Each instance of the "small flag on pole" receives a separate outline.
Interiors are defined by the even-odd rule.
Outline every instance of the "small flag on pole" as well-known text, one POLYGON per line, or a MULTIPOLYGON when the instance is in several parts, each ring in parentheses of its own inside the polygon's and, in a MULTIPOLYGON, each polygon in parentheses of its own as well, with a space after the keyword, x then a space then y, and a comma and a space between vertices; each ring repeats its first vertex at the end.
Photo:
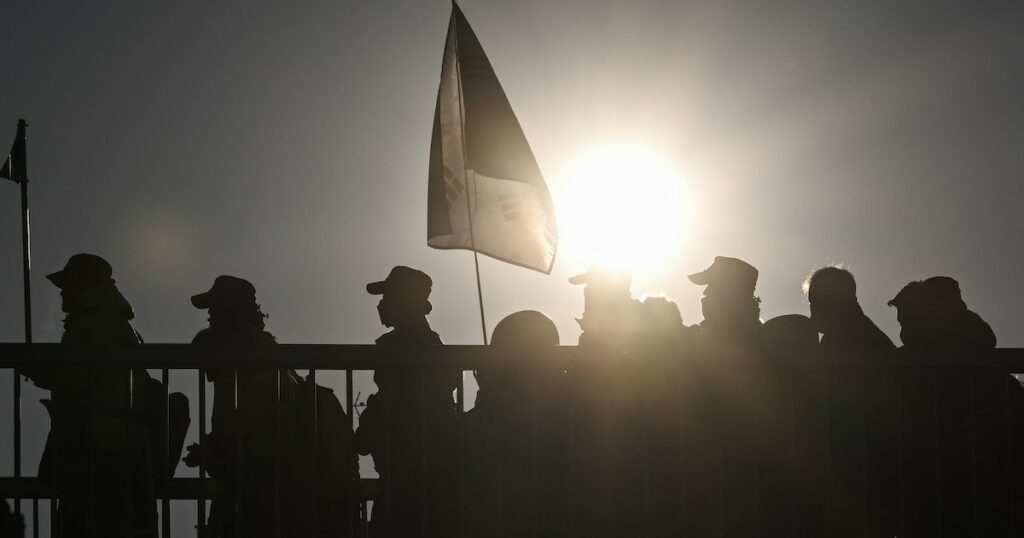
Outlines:
POLYGON ((25 122, 21 121, 18 125, 15 141, 4 163, 0 169, 0 177, 14 181, 16 183, 22 183, 25 181, 26 159, 25 122))
POLYGON ((536 160, 503 90, 476 36, 458 6, 453 3, 443 60, 431 142, 428 190, 428 245, 434 248, 472 250, 496 259, 550 274, 557 248, 557 227, 552 200, 536 160))

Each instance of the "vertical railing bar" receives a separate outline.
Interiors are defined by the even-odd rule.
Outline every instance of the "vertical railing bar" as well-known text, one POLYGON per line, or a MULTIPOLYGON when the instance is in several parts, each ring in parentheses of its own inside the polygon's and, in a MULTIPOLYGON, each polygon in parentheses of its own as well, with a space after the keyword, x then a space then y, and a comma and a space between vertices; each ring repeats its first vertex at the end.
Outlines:
MULTIPOLYGON (((133 488, 135 479, 133 475, 137 470, 136 462, 130 460, 138 454, 132 454, 135 449, 132 438, 135 434, 136 421, 135 406, 135 370, 130 368, 127 371, 128 404, 128 431, 129 435, 126 445, 129 461, 125 468, 124 476, 121 484, 125 489, 126 508, 123 512, 124 519, 123 523, 126 529, 133 529, 136 506, 133 488)), ((155 499, 152 505, 147 507, 147 513, 150 509, 155 510, 155 499)), ((148 447, 148 439, 144 439, 142 447, 148 447)), ((142 477, 141 483, 148 483, 147 477, 142 477)), ((148 450, 143 449, 145 457, 149 456, 148 450)), ((107 466, 108 473, 114 472, 107 466)), ((150 520, 150 525, 156 522, 150 520)))
POLYGON ((240 485, 242 473, 241 464, 241 455, 240 392, 238 370, 234 369, 232 372, 232 395, 234 430, 233 435, 234 467, 232 481, 232 498, 233 510, 232 517, 234 533, 237 536, 241 534, 241 518, 242 498, 240 485))
MULTIPOLYGON (((310 368, 307 382, 311 385, 312 399, 311 408, 312 422, 311 463, 310 468, 313 472, 308 476, 310 491, 310 508, 311 518, 310 525, 311 537, 318 537, 319 498, 316 480, 318 475, 319 465, 319 422, 318 409, 319 399, 316 370, 310 368)), ((351 530, 351 507, 346 507, 347 524, 351 530)))
POLYGON ((457 486, 459 517, 459 537, 466 537, 466 508, 465 503, 466 495, 465 449, 464 444, 465 436, 464 425, 465 403, 464 372, 460 368, 456 388, 456 432, 457 437, 456 441, 457 471, 457 486))
MULTIPOLYGON (((394 416, 393 405, 394 395, 390 393, 384 395, 382 390, 378 386, 378 395, 384 396, 385 412, 386 417, 385 426, 385 450, 387 463, 393 462, 394 452, 393 446, 394 428, 394 416)), ((393 477, 394 473, 393 467, 387 473, 384 496, 386 501, 382 503, 386 507, 384 520, 386 529, 384 532, 385 536, 392 536, 394 529, 393 491, 394 483, 393 477)), ((393 370, 387 367, 390 376, 393 370)), ((374 514, 377 511, 375 501, 374 514)))
MULTIPOLYGON (((651 474, 650 469, 651 465, 650 434, 650 418, 648 393, 644 392, 640 394, 641 413, 638 419, 641 423, 641 437, 643 461, 644 500, 645 520, 647 528, 646 534, 650 537, 654 535, 654 524, 651 499, 651 474)), ((650 379, 650 371, 651 357, 649 353, 645 353, 641 367, 644 372, 643 379, 650 379)))
MULTIPOLYGON (((1003 377, 1003 399, 1006 445, 1005 449, 1006 453, 1003 459, 1003 478, 1006 485, 1006 496, 1009 507, 1009 523, 1011 536, 1016 536, 1017 526, 1017 501, 1015 495, 1015 484, 1016 480, 1012 479, 1011 460, 1015 455, 1013 449, 1014 440, 1022 433, 1014 427, 1014 415, 1021 410, 1014 409, 1012 397, 1014 390, 1020 390, 1019 382, 1009 383, 1003 377)), ((1011 374, 1004 371, 1000 371, 1001 377, 1011 374)))
MULTIPOLYGON (((796 471, 796 440, 797 430, 803 423, 797 419, 797 408, 798 404, 796 393, 792 387, 802 387, 802 384, 793 384, 787 392, 788 397, 786 409, 787 413, 787 453, 785 469, 787 473, 796 471)), ((787 522, 790 536, 798 536, 797 511, 796 500, 798 493, 796 485, 798 481, 794 475, 787 480, 788 492, 786 503, 787 511, 784 515, 787 522)), ((804 380, 807 376, 801 376, 800 381, 804 380)), ((806 434, 802 437, 806 440, 806 434)), ((803 495, 802 490, 798 494, 803 495)), ((793 372, 789 371, 791 377, 793 372)), ((777 479, 777 474, 773 478, 777 479)))
MULTIPOLYGON (((576 474, 577 476, 576 457, 568 457, 568 483, 569 501, 568 505, 569 519, 569 529, 571 538, 578 538, 577 508, 577 501, 576 497, 577 489, 576 474)), ((572 454, 576 451, 577 407, 577 400, 580 396, 578 386, 578 383, 567 383, 570 390, 568 415, 569 421, 567 451, 568 454, 572 454), (571 389, 575 385, 577 386, 576 390, 571 389)), ((573 375, 570 368, 568 375, 573 375)))
POLYGON ((205 490, 204 439, 206 432, 206 374, 204 368, 197 369, 198 381, 198 456, 199 462, 198 467, 199 489, 197 497, 197 528, 200 535, 206 533, 206 507, 205 490))
POLYGON ((531 486, 530 490, 532 495, 533 536, 541 536, 540 529, 541 510, 540 505, 540 488, 538 454, 538 429, 540 428, 539 411, 541 376, 538 371, 533 371, 530 377, 533 397, 530 402, 530 463, 531 467, 530 474, 531 478, 530 482, 531 486))
POLYGON ((426 468, 426 434, 427 426, 425 406, 421 403, 425 401, 426 393, 426 371, 417 367, 415 374, 417 378, 418 397, 416 401, 420 403, 418 410, 419 423, 418 428, 418 448, 417 452, 418 460, 418 504, 417 511, 421 537, 427 537, 429 528, 426 505, 427 491, 426 468))
MULTIPOLYGON (((39 538, 40 534, 39 529, 39 500, 37 497, 33 497, 32 502, 32 516, 33 538, 39 538)), ((51 525, 53 524, 51 521, 51 525)))
POLYGON ((977 484, 977 439, 976 416, 976 390, 977 370, 971 367, 970 378, 970 388, 969 392, 970 404, 970 426, 971 448, 971 535, 975 537, 978 536, 978 522, 977 517, 978 513, 977 484))
POLYGON ((897 414, 898 462, 899 484, 899 530, 900 536, 904 536, 907 532, 907 525, 906 504, 907 500, 906 487, 906 476, 905 467, 906 449, 905 444, 907 440, 906 423, 906 411, 905 392, 904 387, 907 377, 902 370, 900 370, 897 385, 898 392, 897 397, 897 414))
MULTIPOLYGON (((496 474, 496 483, 494 484, 497 500, 495 519, 497 529, 504 529, 505 509, 506 470, 505 465, 505 451, 504 446, 507 436, 508 422, 503 421, 493 424, 497 436, 497 441, 493 447, 496 451, 497 463, 495 470, 496 474)), ((492 396, 497 396, 497 394, 492 394, 492 396)), ((493 399, 491 403, 495 403, 493 399)))
MULTIPOLYGON (((347 514, 348 532, 352 532, 356 527, 355 517, 360 518, 360 527, 368 527, 368 510, 367 503, 362 498, 361 480, 358 471, 355 480, 355 484, 349 484, 347 492, 354 493, 359 499, 357 512, 353 504, 354 498, 348 500, 347 514)), ((354 432, 357 420, 354 407, 355 405, 353 393, 354 384, 353 381, 353 370, 345 369, 345 407, 350 429, 354 432)))
POLYGON ((724 454, 720 447, 725 447, 724 440, 725 433, 722 429, 722 403, 720 398, 713 398, 712 403, 712 408, 709 412, 715 416, 713 429, 714 463, 715 486, 714 535, 719 538, 725 535, 724 520, 725 490, 726 486, 724 476, 725 469, 724 454))
POLYGON ((14 513, 16 517, 22 516, 21 503, 21 469, 22 463, 21 440, 22 434, 21 411, 21 376, 19 371, 16 367, 12 372, 13 376, 13 390, 12 399, 13 425, 14 429, 13 436, 13 472, 15 485, 13 502, 14 504, 14 513))
POLYGON ((280 493, 281 487, 281 448, 280 433, 281 411, 282 385, 282 378, 281 369, 275 369, 274 413, 274 490, 273 494, 274 498, 274 534, 275 538, 280 538, 281 534, 281 497, 280 493))
POLYGON ((96 534, 95 509, 96 496, 95 477, 96 440, 94 437, 96 427, 95 396, 95 372, 90 367, 87 378, 91 380, 88 392, 89 396, 88 411, 88 435, 87 433, 89 455, 88 468, 89 502, 88 500, 89 512, 88 520, 89 528, 89 536, 95 538, 96 534))
MULTIPOLYGON (((353 380, 353 370, 347 369, 345 372, 345 406, 349 424, 349 428, 354 431, 356 419, 354 411, 353 380)), ((368 522, 368 517, 363 517, 361 514, 369 512, 362 506, 365 504, 360 498, 359 502, 360 506, 358 514, 353 505, 354 498, 346 497, 348 504, 346 509, 347 518, 348 532, 352 532, 356 527, 356 523, 355 519, 358 515, 363 521, 368 522)), ((355 484, 349 484, 347 491, 361 496, 361 484, 358 470, 355 479, 355 484)))
MULTIPOLYGON (((821 417, 826 423, 822 425, 822 429, 825 433, 825 444, 823 458, 825 462, 825 489, 823 513, 825 528, 825 536, 829 538, 833 536, 833 513, 836 504, 836 473, 834 467, 837 460, 834 449, 836 444, 835 439, 838 435, 837 427, 830 418, 836 414, 837 399, 828 400, 829 406, 821 417)), ((839 373, 835 367, 826 370, 827 386, 834 388, 824 398, 836 398, 839 373)), ((841 395, 839 395, 838 403, 842 404, 841 395)))
POLYGON ((868 404, 867 399, 866 381, 868 365, 860 364, 858 369, 860 374, 858 378, 859 425, 860 429, 859 442, 859 461, 861 470, 860 493, 861 499, 860 508, 864 513, 860 515, 862 536, 867 536, 873 524, 876 515, 869 505, 869 491, 873 477, 873 469, 869 469, 868 444, 869 419, 867 409, 868 404))
MULTIPOLYGON (((58 466, 59 457, 50 457, 50 501, 49 505, 50 521, 50 538, 58 537, 60 533, 61 521, 59 510, 59 493, 58 489, 60 467, 58 466)), ((52 447, 59 455, 60 432, 58 424, 59 421, 53 420, 57 413, 51 413, 51 427, 47 442, 53 441, 52 447)), ((51 407, 54 411, 59 408, 59 391, 55 392, 51 390, 50 398, 51 402, 51 407)))
POLYGON ((940 427, 940 419, 938 409, 938 372, 933 372, 931 376, 931 395, 930 399, 932 434, 933 456, 933 476, 935 497, 934 516, 935 534, 940 535, 943 529, 942 516, 942 476, 941 472, 942 466, 942 457, 940 427))
POLYGON ((169 377, 169 370, 165 368, 161 373, 163 388, 163 402, 164 407, 162 416, 163 422, 163 441, 160 453, 160 459, 161 479, 159 483, 161 490, 161 516, 162 538, 170 538, 171 534, 170 513, 170 501, 169 488, 172 477, 170 472, 169 449, 170 438, 169 377))

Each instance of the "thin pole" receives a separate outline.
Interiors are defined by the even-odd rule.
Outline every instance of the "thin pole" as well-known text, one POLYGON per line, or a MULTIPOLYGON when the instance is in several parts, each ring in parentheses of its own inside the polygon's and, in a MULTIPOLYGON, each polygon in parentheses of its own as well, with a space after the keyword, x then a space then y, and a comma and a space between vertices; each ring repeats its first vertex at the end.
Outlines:
MULTIPOLYGON (((455 31, 454 38, 455 60, 457 80, 457 88, 460 110, 459 122, 460 126, 464 175, 467 184, 466 197, 467 213, 470 235, 470 247, 473 253, 477 292, 483 341, 484 345, 488 344, 487 328, 485 318, 478 255, 475 249, 475 241, 473 225, 473 215, 468 186, 470 182, 470 173, 468 167, 468 154, 466 150, 465 121, 465 107, 461 81, 461 62, 459 56, 458 33, 458 20, 454 19, 453 23, 455 31)), ((476 198, 477 191, 474 171, 472 182, 473 186, 472 195, 476 198)), ((453 20, 455 17, 455 8, 453 4, 453 20)))
MULTIPOLYGON (((32 343, 30 275, 31 264, 29 207, 28 200, 27 148, 25 148, 24 157, 21 163, 20 191, 21 195, 22 229, 24 319, 25 343, 32 343)), ((21 468, 21 393, 20 372, 15 368, 13 375, 14 452, 14 474, 16 486, 14 503, 15 515, 22 515, 21 506, 20 488, 21 468)), ((25 129, 28 125, 24 119, 19 119, 17 132, 22 138, 21 144, 26 144, 25 129)), ((12 159, 12 173, 15 164, 12 159)))

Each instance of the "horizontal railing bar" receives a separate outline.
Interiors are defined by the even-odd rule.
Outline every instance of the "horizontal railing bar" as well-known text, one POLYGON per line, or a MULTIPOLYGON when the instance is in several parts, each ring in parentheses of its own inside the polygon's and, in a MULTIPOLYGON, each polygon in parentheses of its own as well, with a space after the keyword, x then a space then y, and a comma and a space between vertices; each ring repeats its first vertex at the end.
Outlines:
MULTIPOLYGON (((208 499, 215 495, 216 480, 211 478, 179 477, 171 480, 166 491, 156 491, 156 499, 189 500, 208 499)), ((53 497, 51 485, 48 481, 35 477, 23 477, 19 478, 5 477, 0 477, 0 499, 11 498, 16 490, 24 499, 48 499, 53 497)), ((361 478, 360 483, 360 500, 372 500, 380 494, 380 486, 377 478, 361 478)))
MULTIPOLYGON (((32 368, 70 366, 102 366, 156 369, 241 368, 275 368, 337 370, 368 370, 392 367, 453 367, 469 370, 496 364, 549 365, 583 365, 607 361, 625 366, 636 360, 703 362, 716 365, 749 359, 752 355, 713 349, 692 349, 675 354, 658 350, 606 353, 593 349, 581 349, 576 346, 557 346, 539 353, 535 348, 526 353, 511 347, 457 345, 404 347, 396 346, 313 344, 284 344, 268 346, 195 346, 188 344, 151 344, 116 346, 76 346, 61 344, 0 343, 0 368, 32 368)), ((802 366, 903 367, 964 367, 993 369, 1014 372, 1024 371, 1024 348, 1005 348, 949 351, 889 351, 842 353, 818 351, 809 354, 805 349, 764 351, 757 360, 769 360, 772 364, 802 366)))

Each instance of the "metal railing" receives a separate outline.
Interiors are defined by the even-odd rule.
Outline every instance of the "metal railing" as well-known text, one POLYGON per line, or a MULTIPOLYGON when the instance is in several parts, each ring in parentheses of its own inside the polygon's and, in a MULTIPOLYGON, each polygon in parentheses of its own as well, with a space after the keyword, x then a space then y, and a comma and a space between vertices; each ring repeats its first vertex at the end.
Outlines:
MULTIPOLYGON (((516 517, 502 493, 523 474, 529 474, 533 509, 558 497, 557 522, 538 521, 548 516, 529 515, 536 535, 614 536, 628 529, 636 536, 753 536, 816 532, 823 536, 871 535, 877 518, 906 536, 925 525, 933 531, 944 528, 942 490, 947 469, 969 468, 969 495, 972 517, 971 534, 985 534, 991 515, 978 505, 984 497, 978 467, 993 455, 981 453, 982 426, 1000 421, 1006 433, 992 435, 1007 444, 998 458, 1006 476, 1017 477, 1018 421, 1017 384, 1005 384, 1000 417, 981 416, 978 404, 993 387, 990 376, 1024 371, 1024 350, 1008 349, 926 353, 903 352, 826 354, 818 350, 785 350, 752 354, 715 350, 611 352, 564 346, 541 352, 478 346, 386 347, 367 345, 284 345, 226 348, 171 344, 79 348, 56 344, 0 344, 0 369, 13 369, 13 476, 0 477, 0 497, 13 500, 18 513, 30 499, 33 536, 39 536, 39 500, 55 497, 51 484, 22 474, 21 370, 47 368, 85 370, 126 369, 160 370, 166 405, 171 371, 189 370, 197 372, 198 439, 207 433, 206 370, 309 370, 310 380, 323 370, 345 372, 344 408, 351 421, 354 415, 353 375, 354 371, 445 369, 464 372, 516 365, 517 370, 558 372, 559 413, 537 407, 552 402, 521 402, 533 428, 525 434, 528 471, 502 468, 513 443, 491 443, 501 465, 486 472, 497 494, 497 507, 486 516, 499 522, 516 517), (943 461, 937 447, 926 455, 905 453, 951 437, 944 412, 967 416, 969 463, 943 461), (540 475, 548 469, 538 448, 555 429, 562 432, 564 467, 557 477, 540 475), (812 491, 800 493, 795 474, 821 472, 812 491), (961 406, 947 409, 941 391, 956 387, 961 406), (879 492, 891 492, 892 501, 876 511, 873 507, 879 492), (933 497, 928 508, 920 508, 921 496, 933 497), (555 495, 545 495, 544 488, 557 488, 555 495)), ((171 500, 196 500, 197 528, 205 526, 207 501, 215 495, 215 485, 200 466, 198 478, 176 477, 157 487, 161 536, 171 536, 171 500)), ((473 535, 465 522, 476 500, 461 493, 466 486, 466 415, 460 411, 456 450, 460 468, 452 486, 459 491, 459 536, 473 535)), ((354 533, 367 534, 367 504, 389 486, 364 478, 352 486, 361 496, 354 533)), ((1017 530, 1015 479, 999 485, 1010 509, 1001 529, 1017 530)), ((465 412, 463 376, 454 394, 456 408, 465 412)), ((291 535, 278 524, 277 536, 291 535)))

